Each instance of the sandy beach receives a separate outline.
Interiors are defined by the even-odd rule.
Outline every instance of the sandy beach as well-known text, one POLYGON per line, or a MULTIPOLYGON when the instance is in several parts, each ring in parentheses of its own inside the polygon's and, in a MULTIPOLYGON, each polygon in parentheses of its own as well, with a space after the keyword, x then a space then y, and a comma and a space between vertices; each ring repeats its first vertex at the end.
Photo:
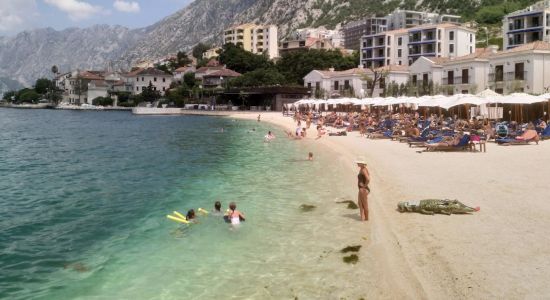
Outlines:
MULTIPOLYGON (((372 177, 371 186, 372 192, 369 198, 370 220, 367 224, 357 221, 356 226, 363 227, 368 240, 365 244, 365 259, 358 266, 368 269, 369 278, 365 278, 364 288, 368 296, 376 298, 408 298, 415 299, 474 298, 478 299, 497 298, 515 299, 524 298, 543 298, 550 294, 550 235, 550 204, 546 195, 550 174, 550 142, 542 142, 538 145, 520 146, 499 146, 493 143, 488 144, 486 153, 457 153, 421 152, 395 141, 362 139, 357 132, 341 137, 324 137, 315 141, 316 130, 311 128, 307 139, 297 143, 315 143, 339 153, 334 162, 349 169, 349 176, 334 179, 340 184, 349 186, 351 194, 355 195, 357 169, 353 162, 359 156, 365 157, 372 177), (430 216, 413 213, 400 213, 395 209, 398 202, 431 198, 459 200, 469 206, 481 206, 481 211, 471 215, 440 215, 430 216)), ((262 122, 269 122, 293 131, 295 126, 291 117, 284 117, 279 113, 262 113, 262 122)), ((231 118, 256 119, 257 113, 232 115, 231 118)))

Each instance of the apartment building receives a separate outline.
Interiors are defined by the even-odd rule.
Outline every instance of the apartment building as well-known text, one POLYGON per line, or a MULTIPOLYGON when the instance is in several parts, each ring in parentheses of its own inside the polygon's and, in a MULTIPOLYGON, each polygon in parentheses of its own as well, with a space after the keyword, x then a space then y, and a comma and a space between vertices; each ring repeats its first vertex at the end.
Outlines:
POLYGON ((475 94, 489 88, 500 94, 508 94, 516 92, 522 92, 534 94, 544 94, 550 86, 550 44, 542 41, 537 41, 532 43, 516 47, 505 51, 497 52, 497 46, 493 46, 483 49, 476 49, 475 53, 461 57, 451 58, 432 58, 422 57, 412 64, 409 68, 411 84, 418 87, 425 87, 430 80, 435 88, 434 93, 449 95, 463 93, 475 94))
POLYGON ((367 68, 376 68, 388 65, 412 65, 419 57, 457 57, 467 55, 474 52, 476 43, 475 34, 475 30, 466 27, 451 23, 444 23, 440 24, 429 24, 406 29, 401 29, 364 36, 361 40, 361 63, 367 68))
POLYGON ((348 22, 347 24, 343 26, 342 31, 344 42, 343 40, 343 45, 345 49, 360 50, 360 41, 362 36, 367 35, 377 34, 386 30, 387 21, 385 17, 378 17, 372 16, 360 20, 348 22))
POLYGON ((333 45, 331 41, 327 39, 322 39, 316 38, 310 37, 312 38, 307 38, 303 40, 292 40, 284 41, 280 43, 279 53, 281 56, 286 53, 303 50, 316 49, 321 49, 328 50, 337 49, 333 45))
POLYGON ((459 24, 461 17, 454 15, 441 14, 425 12, 406 10, 399 10, 399 9, 386 16, 387 23, 386 30, 394 30, 406 28, 410 28, 423 25, 429 24, 450 23, 459 24))
POLYGON ((503 19, 503 37, 504 49, 510 49, 522 45, 538 41, 550 41, 550 0, 544 0, 536 3, 524 9, 513 12, 507 15, 503 19))
POLYGON ((237 25, 224 30, 223 40, 224 44, 231 43, 242 46, 244 50, 257 54, 266 53, 270 59, 278 58, 278 30, 276 26, 272 25, 258 25, 249 23, 247 24, 237 25))

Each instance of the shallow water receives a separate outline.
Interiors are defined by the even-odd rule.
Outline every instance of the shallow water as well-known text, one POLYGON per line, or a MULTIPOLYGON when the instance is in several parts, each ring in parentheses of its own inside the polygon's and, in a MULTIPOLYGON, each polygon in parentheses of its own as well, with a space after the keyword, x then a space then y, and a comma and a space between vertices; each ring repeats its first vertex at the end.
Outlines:
POLYGON ((353 183, 343 185, 341 179, 347 176, 338 157, 312 143, 287 140, 281 131, 263 123, 222 118, 194 117, 138 117, 122 112, 33 111, 0 109, 0 298, 19 299, 212 299, 226 297, 258 299, 358 295, 358 280, 349 279, 353 266, 345 265, 337 251, 355 237, 358 242, 364 229, 356 224, 356 211, 346 209, 346 205, 334 204, 336 198, 354 199, 355 191, 353 183), (215 200, 221 200, 225 209, 230 201, 236 201, 248 220, 235 229, 218 217, 201 217, 196 225, 186 226, 167 220, 165 216, 175 210, 185 213, 186 209, 202 207, 210 209, 215 200), (270 143, 262 142, 267 130, 273 130, 280 137, 270 143), (300 204, 316 205, 312 212, 302 212, 300 204), (316 158, 314 162, 305 161, 308 151, 314 151, 316 158))

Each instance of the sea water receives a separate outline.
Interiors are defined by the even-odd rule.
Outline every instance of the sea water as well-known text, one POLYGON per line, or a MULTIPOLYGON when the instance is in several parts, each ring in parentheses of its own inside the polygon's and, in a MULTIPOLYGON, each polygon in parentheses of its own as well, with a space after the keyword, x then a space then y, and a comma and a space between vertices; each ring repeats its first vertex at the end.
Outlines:
POLYGON ((344 264, 338 251, 354 236, 358 241, 363 230, 357 221, 358 212, 336 203, 337 199, 355 199, 354 182, 341 183, 346 174, 337 155, 317 147, 314 143, 287 139, 280 130, 262 122, 209 117, 138 117, 126 112, 97 112, 0 109, 0 299, 212 299, 227 298, 272 299, 356 295, 361 281, 352 279, 353 266, 344 264), (189 226, 170 221, 165 216, 176 210, 184 214, 189 209, 203 208, 211 210, 215 201, 221 201, 224 211, 232 200, 248 219, 236 228, 215 216, 198 216, 199 223, 189 226), (279 138, 269 143, 264 143, 263 136, 272 129, 279 138), (316 206, 312 211, 304 211, 299 207, 303 204, 316 206), (315 161, 306 160, 309 151, 314 151, 315 161))

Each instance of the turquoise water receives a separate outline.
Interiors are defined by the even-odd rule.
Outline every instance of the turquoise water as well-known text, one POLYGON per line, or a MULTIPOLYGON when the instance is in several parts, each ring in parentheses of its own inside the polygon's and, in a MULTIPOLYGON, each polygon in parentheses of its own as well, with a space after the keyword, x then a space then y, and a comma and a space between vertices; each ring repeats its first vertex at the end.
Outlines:
POLYGON ((360 283, 349 278, 350 266, 343 264, 337 252, 353 236, 361 235, 354 212, 333 201, 338 197, 352 199, 356 192, 352 185, 342 185, 339 179, 345 176, 336 157, 313 144, 287 140, 277 128, 279 138, 270 143, 262 143, 265 132, 275 129, 268 124, 223 118, 193 117, 139 117, 123 112, 35 111, 0 109, 0 299, 214 299, 224 297, 266 299, 344 295, 360 283), (185 213, 188 209, 202 207, 210 209, 216 200, 220 200, 225 209, 230 201, 236 201, 248 220, 235 230, 216 217, 202 217, 199 224, 188 227, 166 220, 165 215, 175 210, 185 213), (314 211, 305 213, 298 207, 304 203, 318 206, 314 211), (315 162, 305 161, 308 151, 315 151, 315 162))

